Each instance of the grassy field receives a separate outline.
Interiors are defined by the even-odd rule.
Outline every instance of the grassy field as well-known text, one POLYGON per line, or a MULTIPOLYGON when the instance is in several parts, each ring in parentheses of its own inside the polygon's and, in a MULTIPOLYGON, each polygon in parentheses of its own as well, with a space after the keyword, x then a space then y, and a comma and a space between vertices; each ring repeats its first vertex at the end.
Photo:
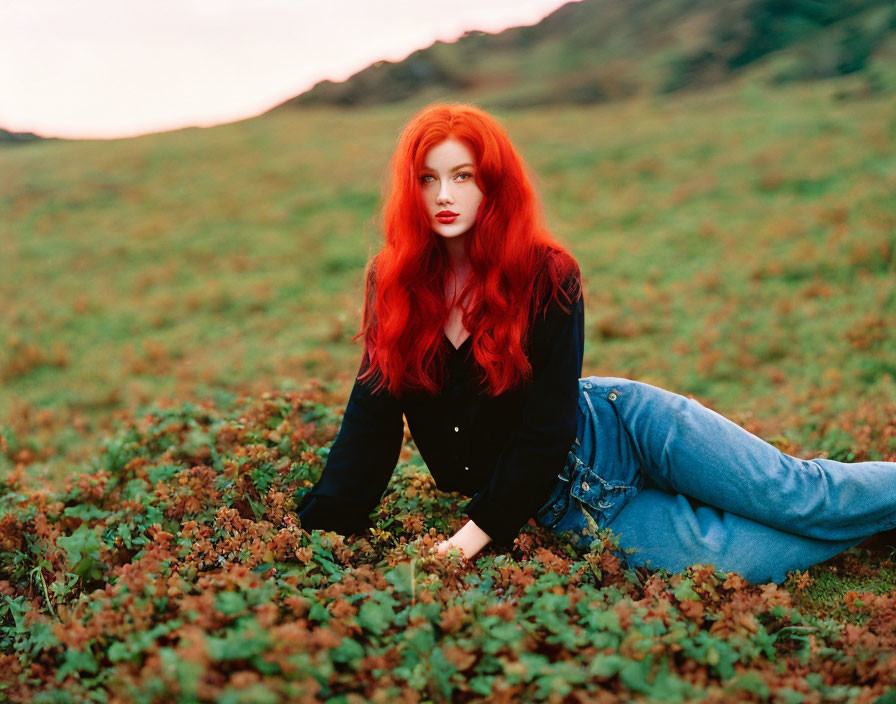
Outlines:
MULTIPOLYGON (((773 91, 746 82, 675 100, 654 99, 604 107, 523 111, 499 115, 536 175, 551 228, 578 258, 586 278, 587 336, 583 374, 632 377, 690 395, 798 452, 856 453, 873 458, 896 454, 896 437, 874 433, 892 420, 896 388, 896 163, 896 102, 892 96, 856 96, 846 79, 773 91)), ((349 338, 359 327, 362 266, 379 245, 377 214, 387 161, 410 106, 353 113, 322 110, 273 115, 210 129, 191 129, 125 140, 35 144, 0 151, 0 382, 0 431, 6 442, 0 463, 26 462, 34 476, 55 486, 75 467, 81 468, 123 411, 157 399, 215 398, 215 394, 297 388, 312 378, 327 382, 334 404, 344 403, 361 351, 349 338)))
MULTIPOLYGON (((271 453, 266 470, 292 468, 272 509, 271 476, 234 485, 226 507, 203 506, 198 522, 239 522, 248 546, 260 515, 278 525, 285 519, 283 496, 306 485, 320 468, 318 451, 331 440, 359 361, 361 347, 349 340, 359 325, 363 265, 379 245, 377 214, 388 157, 413 106, 354 112, 310 110, 126 140, 38 143, 0 150, 0 471, 8 505, 17 491, 36 506, 48 490, 63 498, 37 510, 56 528, 35 528, 21 506, 3 519, 4 551, 18 539, 23 552, 5 552, 1 587, 55 572, 56 621, 80 624, 70 606, 105 584, 131 560, 163 559, 136 551, 152 536, 182 560, 193 544, 183 531, 189 497, 173 498, 184 484, 202 496, 211 477, 188 469, 205 458, 195 450, 212 436, 193 401, 222 410, 242 397, 269 398, 248 441, 238 412, 220 421, 231 441, 213 466, 222 472, 271 453), (315 406, 330 412, 328 430, 311 445, 281 443, 304 422, 289 411, 289 393, 312 389, 315 406), (34 530, 51 543, 59 530, 67 549, 42 564, 46 545, 21 543, 34 530), (171 443, 184 442, 182 475, 159 444, 176 418, 171 443), (119 530, 103 538, 135 549, 113 556, 83 526, 119 530), (145 511, 126 520, 117 512, 124 497, 143 500, 145 511), (252 505, 238 497, 252 485, 252 505)), ((896 456, 896 99, 863 92, 860 81, 847 78, 774 91, 747 79, 710 92, 597 107, 536 109, 498 114, 535 173, 550 226, 579 260, 586 279, 586 347, 583 374, 631 377, 693 396, 793 454, 855 460, 896 456)), ((856 549, 787 583, 787 598, 811 621, 787 621, 789 643, 824 659, 892 626, 895 605, 857 600, 855 589, 891 597, 896 581, 892 560, 856 549), (836 623, 855 625, 848 642, 837 641, 836 623)), ((397 503, 405 522, 348 548, 319 535, 294 553, 305 566, 306 608, 324 573, 350 572, 367 563, 393 568, 419 530, 457 528, 456 501, 418 498, 428 484, 410 445, 396 478, 410 504, 397 503)), ((600 549, 585 567, 611 602, 673 595, 691 629, 706 609, 745 603, 766 628, 784 628, 777 596, 702 573, 660 581, 620 571, 600 549)), ((19 595, 4 611, 4 632, 22 647, 62 654, 68 641, 17 631, 29 608, 19 595)), ((570 568, 556 544, 527 542, 524 552, 547 575, 570 568)), ((100 656, 109 633, 96 625, 94 655, 65 659, 68 676, 112 666, 100 656)), ((485 549, 481 570, 530 574, 522 562, 502 563, 485 549)), ((159 645, 134 683, 181 655, 159 645)), ((732 676, 705 647, 695 659, 724 681, 732 676)), ((585 588, 576 577, 559 584, 546 575, 535 591, 585 588)), ((488 599, 488 589, 468 580, 457 599, 488 599)), ((373 605, 364 616, 374 635, 402 633, 378 622, 373 605)), ((251 554, 219 547, 219 558, 243 564, 251 554)), ((622 665, 603 663, 593 675, 614 678, 622 665)), ((282 551, 249 560, 267 569, 282 551)), ((173 691, 201 675, 178 672, 173 691)), ((114 663, 137 657, 122 644, 114 663)), ((829 690, 824 701, 841 701, 847 690, 829 690)), ((429 557, 425 570, 451 580, 429 557)), ((843 674, 879 684, 883 675, 843 674)), ((232 675, 251 690, 254 675, 232 675)), ((122 593, 100 608, 119 609, 122 593)), ((328 622, 314 602, 312 620, 328 622)), ((240 641, 246 634, 234 626, 228 636, 240 641)), ((171 616, 158 605, 157 623, 171 616)), ((357 643, 342 654, 353 661, 357 643)), ((533 624, 548 617, 536 609, 533 624)))

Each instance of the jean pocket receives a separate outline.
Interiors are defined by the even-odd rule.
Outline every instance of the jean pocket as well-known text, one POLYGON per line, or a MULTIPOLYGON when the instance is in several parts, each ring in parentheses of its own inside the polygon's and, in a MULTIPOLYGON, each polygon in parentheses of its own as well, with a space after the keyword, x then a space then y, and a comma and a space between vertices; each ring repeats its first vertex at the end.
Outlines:
POLYGON ((624 506, 628 499, 638 490, 636 486, 617 481, 607 480, 602 477, 590 467, 582 464, 573 475, 571 479, 570 493, 594 519, 600 529, 607 526, 624 506))

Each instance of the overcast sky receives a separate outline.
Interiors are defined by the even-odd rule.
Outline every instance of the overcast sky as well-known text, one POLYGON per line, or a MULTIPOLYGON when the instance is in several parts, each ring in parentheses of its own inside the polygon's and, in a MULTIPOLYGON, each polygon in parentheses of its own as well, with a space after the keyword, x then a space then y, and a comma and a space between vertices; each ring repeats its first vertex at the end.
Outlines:
POLYGON ((124 137, 193 125, 206 126, 252 117, 305 90, 321 79, 342 80, 378 59, 399 60, 437 40, 451 41, 472 28, 493 33, 512 26, 534 24, 565 2, 561 0, 456 0, 436 2, 413 0, 103 0, 0 0, 0 127, 14 131, 30 131, 46 136, 97 138, 124 137))

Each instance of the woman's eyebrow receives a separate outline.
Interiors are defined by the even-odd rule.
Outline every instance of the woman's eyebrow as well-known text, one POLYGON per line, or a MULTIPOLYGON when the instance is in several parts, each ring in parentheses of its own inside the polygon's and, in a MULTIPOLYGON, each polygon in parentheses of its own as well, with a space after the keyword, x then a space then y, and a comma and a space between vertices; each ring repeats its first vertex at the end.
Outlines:
MULTIPOLYGON (((448 171, 456 171, 463 168, 471 168, 475 165, 471 163, 465 163, 460 165, 459 165, 452 168, 448 171)), ((434 168, 424 165, 422 170, 431 171, 437 171, 434 168)))

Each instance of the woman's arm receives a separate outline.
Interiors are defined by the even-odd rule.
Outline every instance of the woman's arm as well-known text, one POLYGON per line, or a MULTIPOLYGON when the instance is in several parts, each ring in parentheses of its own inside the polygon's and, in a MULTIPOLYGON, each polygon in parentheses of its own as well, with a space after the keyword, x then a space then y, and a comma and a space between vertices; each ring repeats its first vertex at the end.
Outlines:
POLYGON ((355 533, 365 534, 371 525, 369 514, 381 500, 398 460, 403 439, 403 415, 400 402, 385 390, 374 394, 369 385, 355 379, 339 432, 333 443, 320 479, 304 496, 297 509, 302 527, 309 531, 313 529, 331 530, 344 535, 355 533))

